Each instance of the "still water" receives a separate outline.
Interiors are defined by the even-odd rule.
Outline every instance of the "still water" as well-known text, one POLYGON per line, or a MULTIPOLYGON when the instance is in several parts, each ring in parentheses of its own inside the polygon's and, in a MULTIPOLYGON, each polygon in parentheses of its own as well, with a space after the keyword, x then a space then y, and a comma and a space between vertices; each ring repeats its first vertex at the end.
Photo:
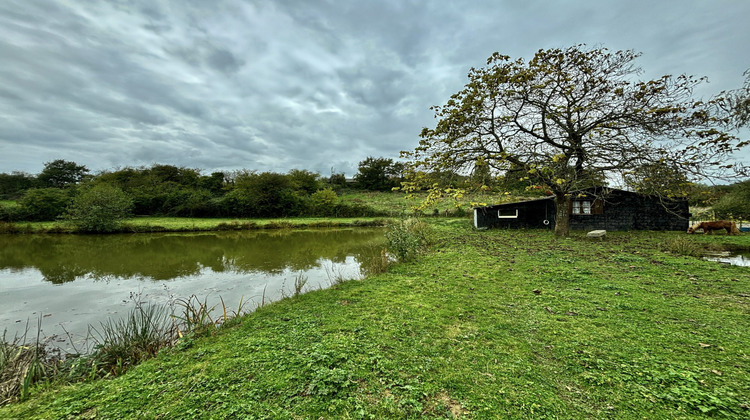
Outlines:
POLYGON ((726 252, 719 254, 706 256, 705 259, 722 263, 727 264, 746 267, 750 267, 750 252, 744 251, 746 252, 726 252))
POLYGON ((166 304, 195 294, 202 303, 205 298, 210 305, 218 304, 221 296, 229 311, 237 309, 241 301, 247 302, 243 309, 252 310, 259 305, 294 293, 295 278, 307 279, 304 291, 328 287, 338 279, 358 279, 383 246, 383 229, 346 229, 139 234, 127 235, 0 235, 0 332, 5 331, 8 340, 29 330, 36 339, 37 323, 41 318, 43 336, 63 342, 80 340, 86 335, 89 325, 97 326, 108 317, 124 316, 134 307, 135 301, 166 304))

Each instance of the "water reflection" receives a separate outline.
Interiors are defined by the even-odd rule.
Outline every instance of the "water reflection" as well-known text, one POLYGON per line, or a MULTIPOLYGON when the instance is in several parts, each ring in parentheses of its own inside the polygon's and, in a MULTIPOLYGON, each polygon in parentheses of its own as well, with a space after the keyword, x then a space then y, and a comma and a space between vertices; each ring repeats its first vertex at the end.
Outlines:
POLYGON ((750 267, 750 252, 725 252, 720 254, 712 255, 705 257, 708 260, 737 266, 750 267))
POLYGON ((97 326, 108 317, 121 317, 133 307, 133 299, 167 305, 175 299, 194 295, 214 306, 222 298, 229 308, 237 308, 238 302, 248 302, 248 309, 293 293, 295 277, 302 276, 308 280, 306 290, 327 287, 339 277, 346 279, 357 278, 380 253, 384 240, 383 229, 359 229, 174 233, 119 235, 0 235, 0 333, 6 329, 10 338, 24 333, 27 322, 35 326, 38 318, 42 318, 42 336, 71 336, 75 342, 85 336, 89 325, 97 326))
POLYGON ((206 267, 217 273, 227 271, 241 273, 256 272, 279 273, 286 269, 303 270, 319 265, 318 260, 322 258, 335 262, 343 262, 348 255, 357 257, 372 252, 372 241, 382 236, 382 231, 377 229, 352 230, 249 232, 216 232, 187 234, 181 233, 114 235, 4 235, 0 253, 0 269, 23 269, 33 267, 41 272, 45 280, 57 284, 73 281, 77 278, 85 276, 97 279, 116 277, 121 278, 146 278, 154 280, 166 280, 199 274, 206 267))

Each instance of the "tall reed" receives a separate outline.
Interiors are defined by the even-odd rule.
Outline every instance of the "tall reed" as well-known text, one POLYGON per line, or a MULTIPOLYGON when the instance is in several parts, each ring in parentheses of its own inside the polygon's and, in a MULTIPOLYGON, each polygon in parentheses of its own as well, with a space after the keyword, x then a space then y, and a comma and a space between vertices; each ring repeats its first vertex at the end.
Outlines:
POLYGON ((135 365, 153 356, 161 349, 170 345, 174 340, 175 336, 173 325, 170 321, 168 308, 164 306, 148 304, 137 304, 124 319, 110 319, 100 323, 100 328, 90 327, 89 338, 95 343, 95 351, 92 357, 92 369, 105 375, 111 374, 116 375, 123 373, 128 367, 135 365))

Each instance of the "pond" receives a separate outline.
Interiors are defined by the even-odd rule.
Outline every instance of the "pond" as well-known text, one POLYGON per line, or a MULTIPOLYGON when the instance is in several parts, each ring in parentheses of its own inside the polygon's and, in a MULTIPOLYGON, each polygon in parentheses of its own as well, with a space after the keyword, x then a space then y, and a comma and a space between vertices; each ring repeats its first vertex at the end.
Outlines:
POLYGON ((384 242, 383 230, 378 228, 177 233, 101 235, 0 235, 0 331, 5 330, 7 342, 28 330, 31 339, 36 339, 37 323, 41 319, 43 336, 60 342, 79 341, 87 334, 89 325, 98 326, 109 317, 118 317, 128 314, 137 301, 173 305, 176 300, 194 295, 211 306, 218 304, 217 315, 221 312, 220 297, 229 311, 236 311, 242 301, 247 312, 260 305, 295 293, 295 279, 307 280, 303 292, 327 287, 337 281, 361 278, 362 272, 380 251, 384 242))
POLYGON ((738 252, 731 252, 727 251, 722 253, 709 255, 705 257, 705 259, 718 262, 737 266, 750 267, 750 251, 738 252))

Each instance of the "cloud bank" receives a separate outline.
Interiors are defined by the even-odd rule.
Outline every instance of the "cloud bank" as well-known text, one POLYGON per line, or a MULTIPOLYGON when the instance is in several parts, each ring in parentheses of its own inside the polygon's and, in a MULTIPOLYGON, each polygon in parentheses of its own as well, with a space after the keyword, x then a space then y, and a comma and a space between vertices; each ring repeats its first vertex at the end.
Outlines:
POLYGON ((469 68, 483 65, 494 50, 515 57, 530 57, 540 48, 566 47, 577 43, 640 51, 644 77, 686 73, 710 78, 697 94, 707 96, 742 86, 744 69, 750 68, 750 58, 744 52, 750 43, 746 19, 750 14, 749 1, 574 1, 553 3, 542 1, 475 1, 429 2, 394 0, 368 1, 251 1, 231 0, 65 1, 0 2, 0 172, 39 172, 45 162, 61 158, 98 170, 163 163, 214 171, 244 168, 285 172, 293 168, 310 169, 327 176, 332 171, 356 174, 357 163, 369 156, 398 157, 399 151, 415 148, 421 128, 435 124, 429 106, 441 104, 464 85, 469 68))

